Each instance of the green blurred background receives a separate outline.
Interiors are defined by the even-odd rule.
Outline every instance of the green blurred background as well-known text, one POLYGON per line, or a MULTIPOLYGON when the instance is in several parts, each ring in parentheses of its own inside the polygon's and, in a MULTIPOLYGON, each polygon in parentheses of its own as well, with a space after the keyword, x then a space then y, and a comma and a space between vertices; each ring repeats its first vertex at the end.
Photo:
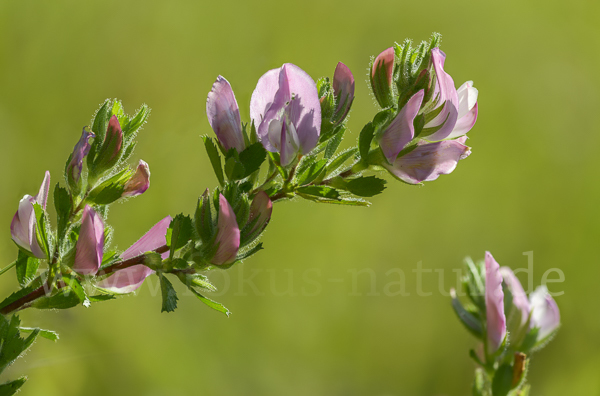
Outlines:
MULTIPOLYGON (((357 77, 357 95, 345 144, 350 145, 376 110, 365 81, 369 57, 405 38, 428 39, 433 31, 442 32, 447 69, 458 85, 471 78, 480 92, 480 119, 469 135, 473 153, 454 173, 418 189, 392 181, 370 208, 331 207, 301 202, 276 204, 273 220, 263 239, 266 250, 226 273, 213 273, 213 280, 227 292, 215 297, 234 312, 229 319, 183 293, 176 313, 160 314, 160 297, 153 297, 149 281, 136 296, 63 312, 23 312, 25 324, 55 329, 62 336, 58 344, 41 339, 5 376, 29 375, 21 395, 468 395, 474 368, 467 351, 477 344, 455 319, 447 297, 438 292, 438 270, 443 270, 446 291, 467 254, 479 259, 489 249, 500 263, 517 269, 528 265, 524 252, 534 251, 534 285, 548 268, 561 268, 567 281, 549 286, 551 291, 565 291, 558 299, 564 325, 555 341, 533 358, 529 377, 536 395, 600 395, 600 318, 598 240, 600 141, 598 123, 600 54, 599 2, 577 0, 565 2, 501 1, 315 1, 290 2, 276 1, 4 1, 0 3, 0 215, 0 268, 12 261, 17 251, 10 240, 9 224, 22 195, 35 193, 47 168, 56 182, 82 128, 104 98, 121 98, 129 114, 146 102, 153 110, 134 156, 148 161, 152 171, 152 188, 143 196, 112 208, 109 220, 116 229, 116 243, 124 249, 164 215, 192 211, 198 194, 216 184, 199 136, 212 133, 205 115, 205 96, 219 73, 232 82, 244 120, 249 118, 248 103, 257 79, 267 70, 292 61, 314 77, 332 74, 338 60, 347 64, 357 77), (399 279, 390 269, 405 271, 407 296, 386 296, 386 285, 399 279), (415 267, 435 270, 424 274, 424 291, 434 292, 427 297, 417 295, 415 267), (375 291, 364 273, 354 286, 352 272, 371 268, 375 276, 375 291), (294 295, 282 295, 290 277, 294 295), (258 292, 242 281, 252 276, 258 292)), ((17 287, 13 274, 0 279, 2 299, 17 287)))

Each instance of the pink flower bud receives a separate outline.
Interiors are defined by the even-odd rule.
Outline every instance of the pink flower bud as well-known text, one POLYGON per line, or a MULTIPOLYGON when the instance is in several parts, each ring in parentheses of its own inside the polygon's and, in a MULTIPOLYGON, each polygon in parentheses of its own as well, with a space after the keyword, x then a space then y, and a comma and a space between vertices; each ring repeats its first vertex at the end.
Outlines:
POLYGON ((73 270, 83 275, 95 275, 100 267, 102 262, 104 245, 104 224, 101 217, 87 204, 83 210, 82 222, 76 246, 75 260, 73 266, 73 270))
POLYGON ((386 108, 390 107, 394 104, 393 87, 393 76, 395 56, 395 51, 393 47, 390 47, 379 54, 373 62, 370 75, 372 89, 376 99, 382 108, 386 108))
POLYGON ((499 265, 490 253, 486 251, 485 260, 486 276, 485 281, 486 328, 487 332, 487 353, 494 354, 500 347, 504 341, 507 333, 506 328, 506 320, 504 310, 504 294, 502 288, 502 278, 499 265))
POLYGON ((41 259, 46 258, 46 254, 42 249, 36 233, 37 221, 33 204, 36 203, 40 205, 45 209, 47 204, 50 180, 50 173, 46 171, 45 176, 39 191, 35 197, 26 194, 20 202, 18 209, 13 218, 11 224, 11 235, 13 240, 19 247, 28 252, 41 259))
POLYGON ((150 173, 148 164, 141 159, 134 175, 125 183, 123 192, 122 197, 132 197, 140 195, 146 191, 149 187, 150 183, 150 173))
POLYGON ((225 197, 221 193, 219 199, 219 203, 217 227, 217 232, 215 242, 217 249, 210 262, 215 265, 224 265, 233 263, 235 261, 240 245, 240 232, 234 211, 225 197))
POLYGON ((341 62, 339 62, 335 70, 333 80, 333 88, 337 105, 333 117, 333 121, 336 123, 342 122, 346 117, 350 109, 354 99, 355 85, 353 74, 347 66, 341 62))
POLYGON ((83 160, 89 153, 91 146, 89 143, 89 138, 96 136, 91 132, 87 132, 84 127, 79 141, 75 146, 69 163, 66 170, 67 181, 72 188, 76 188, 79 183, 83 165, 83 160))
POLYGON ((557 305, 554 299, 550 295, 546 286, 540 286, 530 295, 531 319, 531 327, 539 329, 537 338, 538 342, 543 340, 554 332, 560 325, 560 313, 557 305))
POLYGON ((239 154, 245 149, 245 142, 242 130, 239 109, 236 99, 230 84, 224 77, 219 75, 207 97, 206 111, 209 122, 219 141, 225 150, 235 148, 239 154))

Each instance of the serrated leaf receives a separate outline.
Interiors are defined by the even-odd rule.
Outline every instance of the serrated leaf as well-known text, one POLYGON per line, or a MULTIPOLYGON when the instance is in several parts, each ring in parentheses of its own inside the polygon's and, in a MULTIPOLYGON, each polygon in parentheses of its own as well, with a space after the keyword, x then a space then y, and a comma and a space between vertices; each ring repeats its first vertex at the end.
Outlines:
POLYGON ((27 377, 21 377, 16 380, 6 382, 0 385, 0 396, 10 396, 16 393, 22 386, 27 380, 27 377))
POLYGON ((161 312, 173 312, 177 307, 177 303, 178 299, 177 294, 172 284, 163 274, 159 272, 159 277, 161 286, 162 300, 162 305, 161 312))
POLYGON ((38 330, 39 332, 39 336, 48 339, 52 341, 56 341, 59 339, 59 335, 55 331, 36 328, 26 327, 20 327, 21 332, 27 332, 29 333, 38 330))
POLYGON ((314 162, 299 172, 296 177, 295 184, 300 186, 308 184, 315 180, 324 170, 327 164, 327 159, 324 158, 318 161, 314 162))
MULTIPOLYGON (((228 155, 225 162, 225 173, 228 180, 238 180, 244 178, 246 171, 244 166, 237 155, 237 151, 234 155, 228 155)), ((230 151, 235 151, 235 149, 231 149, 230 151)))
POLYGON ((170 258, 172 259, 176 250, 186 245, 192 236, 193 231, 193 227, 191 219, 189 216, 184 216, 183 214, 179 214, 172 220, 169 227, 167 231, 167 242, 170 249, 170 258))
POLYGON ((320 198, 335 199, 339 198, 339 192, 335 189, 331 187, 323 186, 306 186, 302 187, 298 187, 295 191, 299 194, 312 196, 320 198))
POLYGON ((55 294, 49 297, 45 296, 38 299, 33 302, 32 307, 38 309, 66 309, 74 307, 83 302, 76 293, 70 288, 66 287, 61 289, 55 294))
POLYGON ((231 312, 224 306, 220 303, 214 301, 206 297, 198 292, 192 288, 189 289, 196 295, 196 297, 199 299, 205 304, 211 308, 215 310, 225 314, 225 315, 229 316, 231 312))
POLYGON ((341 173, 344 168, 344 163, 355 156, 358 152, 357 148, 353 147, 346 150, 342 152, 334 158, 330 160, 327 166, 326 171, 326 178, 330 178, 336 176, 341 173))
POLYGON ((60 183, 56 183, 54 191, 54 205, 56 210, 57 216, 57 226, 58 236, 59 240, 62 240, 69 224, 69 219, 71 207, 71 200, 67 189, 60 187, 60 183))
POLYGON ((18 257, 16 263, 16 270, 17 278, 19 283, 22 288, 27 286, 35 277, 40 264, 40 260, 34 257, 29 256, 20 250, 18 252, 18 257))
POLYGON ((215 174, 218 180, 220 185, 224 185, 225 181, 224 180, 224 176, 221 161, 221 157, 213 140, 214 139, 204 136, 202 138, 204 142, 205 148, 208 155, 215 174))
POLYGON ((20 335, 19 329, 21 321, 17 315, 13 315, 10 320, 4 316, 0 314, 0 372, 1 372, 12 363, 23 353, 29 348, 36 338, 39 333, 39 329, 34 329, 27 338, 22 338, 20 335))
POLYGON ((263 143, 256 143, 251 145, 239 154, 239 159, 242 164, 244 168, 244 172, 242 178, 247 177, 259 169, 260 167, 266 159, 267 153, 262 144, 263 143))
POLYGON ((364 126, 360 133, 359 138, 359 150, 361 158, 366 163, 369 154, 371 145, 374 135, 374 129, 373 124, 370 122, 364 126))
POLYGON ((334 155, 343 139, 343 138, 345 131, 345 127, 342 126, 340 131, 336 132, 329 140, 325 150, 324 157, 324 158, 329 159, 334 155))
POLYGON ((126 184, 134 173, 131 169, 125 168, 97 186, 89 193, 87 201, 92 202, 98 205, 107 205, 112 203, 121 198, 126 184))
POLYGON ((361 177, 349 180, 346 185, 346 189, 353 194, 362 197, 371 197, 382 193, 385 188, 386 181, 382 179, 378 178, 374 176, 370 176, 366 177, 361 177))

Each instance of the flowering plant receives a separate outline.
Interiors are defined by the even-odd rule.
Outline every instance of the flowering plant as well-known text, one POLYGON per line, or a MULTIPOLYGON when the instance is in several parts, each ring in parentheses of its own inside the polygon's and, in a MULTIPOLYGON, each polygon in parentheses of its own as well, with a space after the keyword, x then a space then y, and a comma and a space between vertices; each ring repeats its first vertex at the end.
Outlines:
MULTIPOLYGON (((111 247, 113 230, 108 222, 109 205, 146 193, 150 184, 150 166, 140 159, 136 169, 129 166, 136 144, 135 138, 148 119, 149 109, 145 104, 132 116, 127 115, 120 100, 106 100, 95 114, 89 127, 84 128, 65 166, 63 187, 58 182, 51 192, 58 223, 51 227, 47 204, 50 191, 50 173, 46 172, 39 193, 34 197, 26 195, 21 201, 11 224, 12 238, 18 248, 17 260, 1 270, 2 275, 14 266, 20 289, 0 302, 0 372, 26 351, 38 335, 55 340, 59 337, 52 331, 22 327, 16 312, 26 309, 68 309, 81 304, 85 307, 136 291, 148 276, 157 276, 161 285, 163 313, 177 309, 178 297, 172 282, 180 282, 209 307, 229 316, 229 309, 206 296, 215 289, 205 274, 210 271, 227 269, 258 253, 264 247, 259 240, 272 217, 273 203, 298 198, 321 204, 369 206, 367 199, 383 192, 387 181, 371 173, 387 172, 404 183, 416 185, 452 172, 459 161, 471 153, 465 138, 477 119, 477 91, 469 81, 456 89, 453 79, 445 70, 445 55, 439 48, 440 36, 435 34, 430 41, 413 48, 409 40, 389 48, 371 61, 369 76, 374 96, 382 109, 361 130, 355 146, 340 151, 340 144, 349 131, 346 121, 355 99, 354 74, 341 61, 336 67, 332 79, 326 77, 315 80, 299 67, 288 63, 266 72, 258 81, 250 102, 250 121, 243 124, 232 86, 222 75, 218 77, 207 96, 206 114, 217 139, 204 135, 203 142, 218 183, 212 190, 207 189, 198 199, 195 212, 189 215, 166 216, 123 253, 111 247), (22 332, 30 333, 25 339, 22 332)), ((26 380, 22 378, 0 386, 0 394, 13 394, 26 380)))

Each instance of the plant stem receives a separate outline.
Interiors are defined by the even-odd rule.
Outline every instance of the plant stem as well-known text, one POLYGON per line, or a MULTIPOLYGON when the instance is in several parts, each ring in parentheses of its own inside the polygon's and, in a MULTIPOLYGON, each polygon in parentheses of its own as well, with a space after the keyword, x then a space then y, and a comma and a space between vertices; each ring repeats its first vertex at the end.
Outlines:
POLYGON ((9 270, 15 266, 17 262, 17 260, 13 261, 13 262, 2 269, 0 271, 0 275, 2 275, 9 270))
MULTIPOLYGON (((48 281, 48 282, 24 296, 8 305, 0 310, 0 314, 7 315, 18 310, 28 308, 32 302, 41 297, 42 297, 52 290, 50 283, 51 281, 51 276, 48 281)), ((108 275, 120 270, 136 265, 144 263, 145 258, 145 254, 139 255, 123 261, 117 262, 105 268, 96 275, 101 276, 108 275)), ((168 245, 164 245, 154 250, 157 253, 163 253, 169 250, 168 245)), ((66 286, 64 283, 60 283, 55 286, 59 289, 66 286)))

